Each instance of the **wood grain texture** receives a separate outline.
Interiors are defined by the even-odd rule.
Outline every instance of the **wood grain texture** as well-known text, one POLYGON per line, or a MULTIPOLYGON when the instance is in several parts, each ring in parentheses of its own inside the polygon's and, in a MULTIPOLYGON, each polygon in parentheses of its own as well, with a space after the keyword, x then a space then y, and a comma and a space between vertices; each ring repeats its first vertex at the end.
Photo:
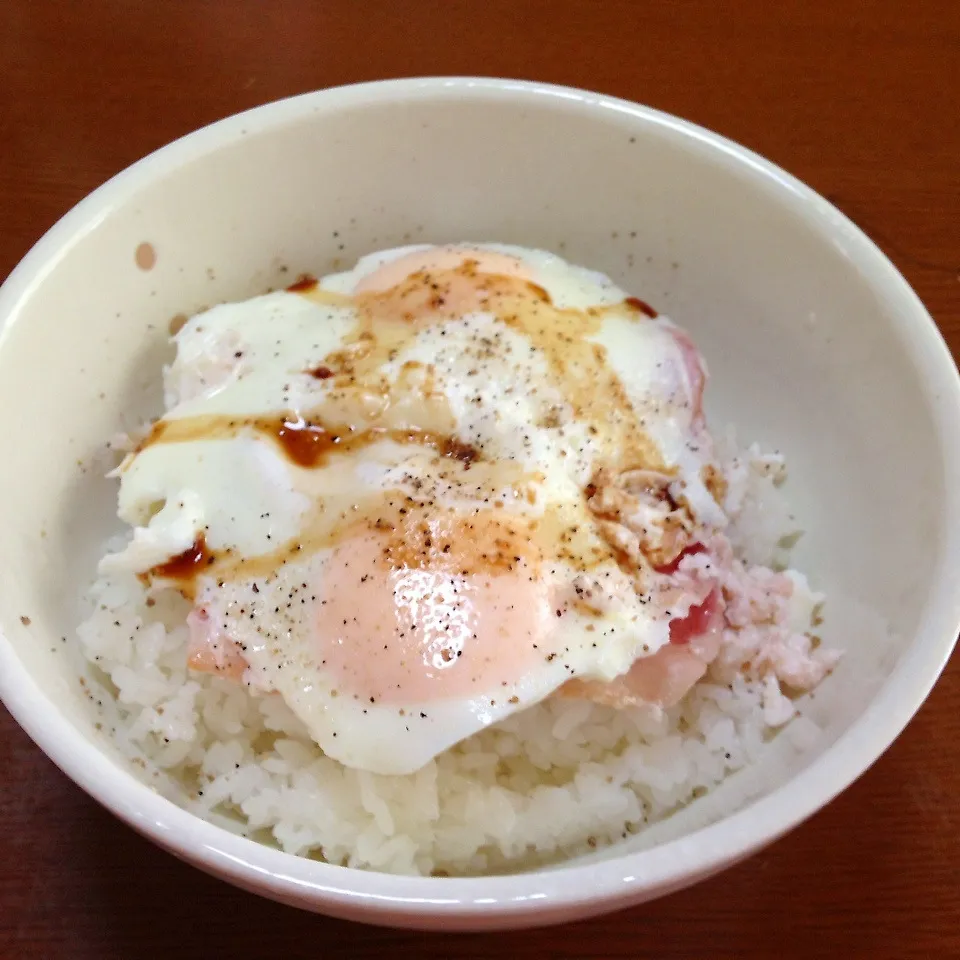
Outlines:
MULTIPOLYGON (((958 169, 960 130, 956 100, 960 5, 944 0, 813 0, 643 3, 630 0, 476 0, 380 2, 354 0, 86 1, 6 0, 0 34, 0 276, 5 276, 39 235, 88 191, 145 153, 211 120, 286 95, 350 81, 423 74, 512 75, 589 87, 651 104, 722 132, 777 162, 832 199, 880 244, 924 299, 956 353, 960 350, 960 267, 958 169)), ((649 957, 653 958, 960 957, 960 668, 954 660, 916 720, 877 765, 824 811, 773 847, 712 881, 653 904, 565 928, 507 935, 443 937, 378 930, 303 914, 243 894, 175 861, 115 821, 62 776, 0 710, 0 958, 71 958, 316 956, 325 957, 649 957)))

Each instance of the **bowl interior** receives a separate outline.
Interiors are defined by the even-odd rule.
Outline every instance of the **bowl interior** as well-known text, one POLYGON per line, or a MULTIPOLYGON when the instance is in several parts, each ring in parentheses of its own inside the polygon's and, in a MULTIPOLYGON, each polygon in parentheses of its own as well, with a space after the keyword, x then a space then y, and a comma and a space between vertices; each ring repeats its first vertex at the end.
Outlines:
MULTIPOLYGON (((790 469, 788 491, 805 532, 794 561, 828 597, 824 638, 848 651, 840 667, 805 709, 823 728, 814 738, 777 738, 760 769, 732 780, 670 824, 669 831, 686 830, 786 781, 849 727, 922 630, 946 554, 948 513, 938 387, 929 377, 930 365, 943 362, 939 340, 916 327, 918 304, 890 270, 865 265, 862 242, 844 220, 765 166, 661 117, 532 89, 433 85, 387 96, 345 91, 336 97, 296 101, 230 121, 152 157, 69 216, 7 287, 7 320, 0 344, 0 446, 6 458, 0 481, 0 532, 5 552, 0 583, 1 631, 51 705, 105 752, 112 752, 70 652, 81 590, 92 577, 102 541, 117 528, 114 485, 103 479, 105 440, 160 410, 159 381, 171 317, 345 266, 373 249, 420 241, 493 240, 546 248, 606 273, 690 330, 710 366, 709 411, 714 425, 737 423, 740 436, 786 452, 790 469)), ((665 836, 662 830, 628 840, 635 848, 665 836)))

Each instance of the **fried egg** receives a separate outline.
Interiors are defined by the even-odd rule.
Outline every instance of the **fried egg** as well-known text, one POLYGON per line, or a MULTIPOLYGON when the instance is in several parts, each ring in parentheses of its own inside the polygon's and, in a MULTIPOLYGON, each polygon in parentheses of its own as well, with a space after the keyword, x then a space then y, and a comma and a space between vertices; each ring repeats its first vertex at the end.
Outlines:
POLYGON ((603 276, 544 252, 489 244, 405 247, 364 257, 353 270, 198 314, 174 336, 178 355, 165 374, 167 411, 120 466, 119 516, 135 528, 127 548, 105 559, 106 569, 132 569, 154 589, 178 589, 191 600, 189 665, 282 697, 326 754, 349 766, 382 774, 408 774, 477 731, 562 690, 611 682, 670 644, 672 625, 703 603, 709 589, 664 589, 666 573, 699 529, 722 526, 701 408, 705 372, 695 348, 681 331, 603 276), (638 496, 616 505, 621 479, 638 496))

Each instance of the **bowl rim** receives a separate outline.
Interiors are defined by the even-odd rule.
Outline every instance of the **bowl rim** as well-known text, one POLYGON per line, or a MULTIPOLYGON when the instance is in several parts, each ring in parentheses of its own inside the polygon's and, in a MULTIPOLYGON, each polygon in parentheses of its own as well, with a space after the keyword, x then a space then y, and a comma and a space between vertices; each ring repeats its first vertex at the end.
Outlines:
MULTIPOLYGON (((63 772, 116 816, 175 855, 267 896, 354 917, 388 913, 385 923, 500 918, 517 926, 541 913, 580 916, 679 889, 757 851, 812 815, 858 778, 892 743, 925 700, 948 659, 960 628, 960 536, 960 493, 946 483, 944 536, 936 581, 918 631, 867 708, 833 744, 785 784, 706 827, 642 851, 517 874, 460 878, 407 877, 334 866, 281 852, 218 827, 175 805, 119 766, 62 717, 19 660, 10 641, 0 633, 0 698, 17 722, 63 772)), ((525 80, 444 76, 375 81, 320 90, 265 104, 211 124, 163 146, 110 179, 70 210, 35 244, 0 288, 0 349, 25 302, 68 252, 114 210, 167 173, 244 136, 285 126, 311 113, 334 113, 377 103, 470 98, 614 114, 639 132, 669 137, 749 176, 760 186, 773 193, 822 236, 826 231, 839 251, 893 307, 891 323, 915 339, 912 359, 926 375, 927 399, 948 478, 960 472, 960 378, 942 334, 908 283, 876 245, 842 213, 801 181, 739 144, 667 113, 604 94, 525 80)))

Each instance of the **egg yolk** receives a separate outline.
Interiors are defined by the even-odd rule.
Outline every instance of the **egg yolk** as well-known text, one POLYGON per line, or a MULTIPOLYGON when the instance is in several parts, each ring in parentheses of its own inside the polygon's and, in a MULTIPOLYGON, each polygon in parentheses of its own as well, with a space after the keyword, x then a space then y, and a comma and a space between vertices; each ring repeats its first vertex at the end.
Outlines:
POLYGON ((382 293, 396 287, 413 274, 421 272, 436 273, 455 269, 470 260, 478 273, 505 275, 532 282, 534 278, 527 265, 517 258, 506 254, 466 247, 450 246, 441 246, 413 252, 389 261, 359 281, 355 289, 356 294, 382 293))
POLYGON ((527 675, 552 652, 543 643, 550 630, 550 592, 540 572, 540 559, 522 525, 492 512, 485 514, 425 519, 400 531, 364 530, 337 545, 325 570, 314 627, 324 668, 336 679, 340 692, 373 702, 407 703, 491 695, 527 675))

